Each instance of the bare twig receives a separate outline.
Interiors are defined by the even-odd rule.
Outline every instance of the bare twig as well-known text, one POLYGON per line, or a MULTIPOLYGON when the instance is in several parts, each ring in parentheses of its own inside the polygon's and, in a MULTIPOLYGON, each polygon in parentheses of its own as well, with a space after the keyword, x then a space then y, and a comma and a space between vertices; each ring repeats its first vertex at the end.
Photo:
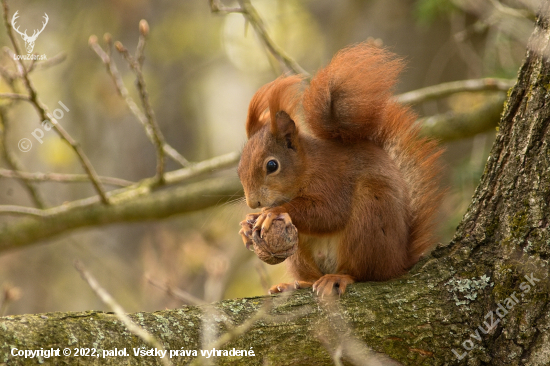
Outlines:
POLYGON ((15 80, 18 78, 16 74, 12 71, 1 65, 0 66, 0 75, 12 89, 13 90, 15 80))
MULTIPOLYGON (((144 329, 135 324, 128 316, 120 304, 118 304, 114 298, 103 288, 99 284, 95 278, 88 272, 80 261, 75 261, 75 267, 82 277, 101 300, 104 303, 112 309, 116 316, 126 327, 129 331, 141 339, 147 344, 160 350, 165 351, 164 346, 152 335, 144 329)), ((161 357, 160 360, 163 365, 168 366, 172 365, 167 357, 161 357)))
POLYGON ((46 207, 45 201, 38 190, 34 186, 30 181, 30 180, 20 174, 21 165, 17 158, 10 151, 7 146, 8 123, 3 108, 0 108, 0 121, 2 153, 8 166, 12 169, 15 178, 19 179, 29 194, 35 205, 40 209, 42 209, 46 207))
POLYGON ((270 303, 266 301, 262 307, 249 319, 244 322, 240 325, 236 327, 231 329, 227 332, 218 338, 213 344, 208 346, 208 348, 214 348, 218 349, 222 347, 222 346, 239 337, 250 329, 256 322, 261 320, 265 318, 270 308, 270 303))
POLYGON ((31 101, 30 100, 29 96, 25 95, 26 94, 12 93, 0 93, 0 99, 22 100, 29 101, 31 101))
POLYGON ((3 286, 1 295, 0 296, 0 318, 6 314, 9 304, 13 302, 18 300, 21 296, 21 289, 17 287, 11 285, 6 282, 3 286))
POLYGON ((515 85, 515 80, 488 78, 481 79, 464 80, 445 83, 440 84, 419 89, 409 92, 401 94, 395 97, 399 103, 408 104, 417 104, 428 101, 441 98, 460 92, 489 91, 507 91, 515 85))
POLYGON ((201 305, 206 304, 206 302, 198 298, 183 290, 176 288, 172 286, 167 283, 163 283, 154 279, 147 275, 146 278, 149 283, 154 286, 166 292, 170 296, 186 304, 195 305, 201 305))
POLYGON ((277 45, 275 43, 267 32, 264 22, 249 0, 238 0, 241 7, 235 8, 224 7, 220 0, 210 0, 211 11, 214 13, 241 13, 252 26, 258 35, 264 45, 280 64, 285 71, 291 71, 292 73, 299 74, 309 77, 310 75, 306 70, 301 67, 298 63, 285 53, 285 51, 277 45))
POLYGON ((271 285, 271 281, 267 272, 265 268, 265 264, 263 262, 257 261, 255 265, 255 268, 260 280, 261 285, 265 292, 267 294, 271 285))
MULTIPOLYGON (((89 43, 90 46, 102 60, 106 67, 109 74, 113 80, 117 91, 122 98, 123 98, 131 112, 133 113, 144 128, 147 135, 150 141, 155 144, 154 132, 145 115, 131 97, 114 62, 110 56, 111 35, 106 34, 105 37, 108 44, 107 51, 104 51, 97 42, 97 36, 90 36, 89 43)), ((190 163, 171 146, 164 141, 163 147, 164 153, 185 168, 190 163)))
MULTIPOLYGON (((202 336, 203 340, 203 349, 219 349, 231 341, 240 337, 253 327, 255 323, 264 319, 265 319, 271 307, 271 302, 265 301, 261 308, 250 318, 238 326, 234 327, 229 327, 228 331, 213 341, 212 339, 215 335, 215 328, 209 323, 214 323, 213 319, 216 317, 216 310, 210 305, 204 306, 205 314, 203 314, 203 332, 202 336)), ((190 364, 194 366, 206 364, 208 365, 212 364, 210 360, 205 360, 202 356, 201 358, 197 358, 190 364)), ((227 327, 228 323, 229 322, 225 322, 227 327)))
MULTIPOLYGON (((163 145, 165 144, 163 135, 159 127, 152 107, 149 100, 149 97, 145 81, 140 64, 128 51, 122 44, 122 42, 115 42, 115 47, 119 53, 121 53, 126 60, 136 76, 138 90, 147 121, 151 128, 157 153, 157 173, 156 177, 158 182, 162 184, 164 183, 164 169, 165 159, 163 145)), ((143 38, 143 45, 145 37, 144 35, 143 38)))
MULTIPOLYGON (((28 181, 39 182, 51 182, 68 183, 89 182, 89 176, 85 174, 66 174, 56 173, 26 172, 18 170, 9 170, 0 168, 0 177, 11 178, 21 178, 28 181)), ((105 185, 109 185, 125 187, 135 184, 135 182, 133 182, 118 178, 99 176, 99 180, 105 185)))
POLYGON ((141 68, 142 66, 145 58, 144 54, 144 50, 146 43, 146 39, 149 33, 149 26, 147 21, 143 19, 139 22, 139 32, 140 34, 138 44, 136 48, 136 53, 135 58, 138 63, 141 68))
POLYGON ((37 62, 34 62, 28 70, 29 73, 34 70, 41 70, 49 68, 59 64, 66 60, 67 56, 66 52, 62 52, 55 56, 46 60, 37 62))
MULTIPOLYGON (((42 121, 51 120, 53 127, 60 137, 66 141, 73 149, 77 155, 85 171, 90 177, 90 179, 96 191, 104 204, 109 204, 104 188, 98 179, 97 174, 91 163, 81 147, 72 137, 51 115, 44 104, 38 98, 37 92, 32 83, 23 62, 19 60, 15 60, 19 72, 25 86, 29 94, 29 99, 34 106, 42 121)), ((3 16, 8 35, 15 50, 19 54, 19 48, 13 34, 12 26, 8 18, 8 8, 6 0, 2 0, 3 8, 3 16)))
POLYGON ((19 215, 44 217, 47 216, 46 210, 29 207, 13 205, 0 205, 0 214, 8 214, 19 215))
POLYGON ((236 152, 233 152, 222 155, 196 163, 195 163, 188 167, 166 173, 165 178, 166 184, 172 184, 181 182, 187 179, 217 170, 227 168, 236 164, 240 158, 240 153, 236 152))

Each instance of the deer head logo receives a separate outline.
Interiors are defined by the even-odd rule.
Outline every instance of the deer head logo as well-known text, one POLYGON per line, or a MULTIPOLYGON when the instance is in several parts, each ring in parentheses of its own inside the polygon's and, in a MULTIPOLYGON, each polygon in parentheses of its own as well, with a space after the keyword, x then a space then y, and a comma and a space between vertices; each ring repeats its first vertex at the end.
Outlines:
POLYGON ((34 30, 33 36, 29 36, 26 34, 27 30, 26 29, 23 33, 19 31, 18 26, 16 29, 15 24, 15 22, 18 17, 18 11, 16 11, 12 18, 12 26, 15 31, 20 34, 25 42, 25 46, 27 50, 28 54, 32 52, 34 47, 35 41, 40 34, 44 29, 47 24, 49 19, 46 13, 45 14, 44 19, 45 17, 45 22, 43 22, 43 26, 41 30, 40 31, 36 30, 34 30))

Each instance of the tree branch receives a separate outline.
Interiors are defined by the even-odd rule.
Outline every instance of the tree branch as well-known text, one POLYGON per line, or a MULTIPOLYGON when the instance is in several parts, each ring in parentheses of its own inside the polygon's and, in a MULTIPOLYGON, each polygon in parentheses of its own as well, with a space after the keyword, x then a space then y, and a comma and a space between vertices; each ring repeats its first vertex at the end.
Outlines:
POLYGON ((421 118, 416 122, 422 125, 421 131, 422 135, 433 138, 442 142, 448 142, 461 139, 469 138, 481 133, 485 132, 497 126, 502 112, 505 99, 505 96, 501 94, 488 98, 488 101, 480 107, 471 111, 462 113, 450 112, 443 114, 421 118))
MULTIPOLYGON (((56 173, 26 172, 18 170, 9 170, 0 168, 0 177, 24 179, 27 181, 39 182, 53 182, 66 183, 89 182, 89 176, 85 174, 68 174, 56 173)), ((136 184, 133 182, 118 178, 99 176, 99 180, 105 185, 109 185, 125 187, 136 184)))
MULTIPOLYGON (((165 141, 159 126, 153 109, 150 102, 145 80, 143 76, 140 62, 130 55, 127 49, 123 46, 121 42, 117 41, 115 47, 119 53, 121 53, 129 65, 136 75, 137 85, 140 97, 145 114, 146 119, 152 131, 153 139, 157 154, 157 171, 156 176, 158 183, 163 184, 164 182, 164 168, 165 162, 163 145, 165 145, 165 141)), ((143 52, 143 48, 145 44, 145 35, 141 35, 140 38, 141 42, 138 46, 137 53, 143 52)), ((143 55, 139 55, 140 59, 143 55)))
POLYGON ((12 169, 14 173, 14 177, 21 181, 31 198, 35 205, 40 209, 42 209, 46 207, 45 201, 36 187, 25 177, 18 172, 21 170, 21 165, 17 158, 10 151, 7 146, 8 122, 5 113, 4 108, 0 106, 0 119, 1 137, 2 153, 8 166, 12 169))
POLYGON ((74 205, 68 209, 61 207, 43 210, 40 218, 26 217, 11 223, 7 223, 0 227, 0 252, 30 245, 40 240, 48 239, 60 234, 79 228, 90 226, 98 226, 122 222, 131 222, 162 219, 172 215, 196 211, 226 202, 236 196, 242 196, 242 187, 240 181, 236 178, 214 178, 180 187, 166 189, 145 194, 137 188, 132 192, 127 192, 123 197, 119 196, 113 197, 111 205, 104 205, 99 202, 78 206, 74 205))
POLYGON ((264 45, 280 64, 284 70, 288 70, 296 74, 301 74, 310 78, 310 74, 304 69, 273 41, 266 29, 265 24, 260 16, 249 0, 239 0, 240 7, 236 8, 231 8, 223 6, 220 0, 210 0, 211 11, 214 13, 241 13, 254 29, 264 45))
MULTIPOLYGON (((325 339, 335 345, 344 334, 347 345, 341 349, 341 358, 346 361, 365 359, 365 351, 372 357, 371 348, 378 352, 384 352, 395 358, 406 359, 415 364, 434 361, 451 363, 455 361, 454 355, 446 348, 441 348, 440 338, 450 338, 450 327, 462 327, 461 320, 450 316, 457 307, 446 298, 443 284, 451 275, 434 271, 433 275, 411 276, 388 282, 352 284, 338 301, 338 307, 322 306, 310 290, 298 290, 286 296, 282 295, 229 300, 205 306, 183 306, 178 309, 128 315, 134 322, 139 324, 155 337, 161 339, 167 349, 196 351, 199 357, 201 348, 211 350, 211 346, 201 344, 203 322, 207 321, 213 334, 226 350, 253 350, 255 356, 213 358, 215 363, 221 365, 256 365, 260 364, 287 365, 329 365, 333 359, 319 339, 325 339), (239 324, 232 332, 227 324, 239 324), (327 326, 331 319, 340 319, 327 326), (220 338, 216 335, 226 333, 220 338)), ((12 348, 31 349, 66 347, 66 339, 77 339, 82 347, 93 347, 106 350, 128 348, 129 354, 125 361, 149 365, 157 364, 133 356, 132 349, 143 345, 135 340, 116 319, 115 315, 94 311, 82 313, 50 313, 44 320, 44 315, 9 316, 1 319, 4 329, 0 334, 0 352, 9 355, 12 348), (118 336, 97 338, 96 334, 109 332, 118 336)), ((173 357, 174 364, 189 364, 197 358, 184 354, 173 357)), ((100 360, 106 365, 119 365, 122 360, 114 357, 100 360)), ((384 357, 383 365, 400 365, 384 357)), ((61 356, 50 360, 60 362, 67 359, 61 356)), ((80 362, 95 362, 87 358, 80 362)), ((17 360, 9 356, 9 362, 17 360)))
POLYGON ((507 79, 483 78, 485 79, 478 79, 464 80, 444 83, 419 89, 401 94, 395 97, 399 103, 408 104, 417 104, 432 100, 442 98, 459 92, 490 91, 502 91, 506 92, 512 87, 513 87, 516 81, 507 79))
POLYGON ((30 99, 28 95, 16 93, 0 93, 0 98, 5 99, 19 100, 30 101, 30 99))
POLYGON ((49 68, 59 64, 66 60, 67 56, 67 54, 63 52, 58 54, 53 57, 43 61, 35 62, 29 67, 28 71, 29 73, 34 70, 41 70, 49 68))
MULTIPOLYGON (((153 131, 144 113, 139 108, 130 95, 114 62, 108 53, 105 52, 97 42, 97 37, 92 35, 89 39, 89 45, 101 59, 105 65, 109 74, 113 80, 118 93, 124 100, 130 110, 144 128, 147 136, 152 143, 155 144, 155 139, 153 131)), ((175 161, 185 168, 189 164, 189 161, 176 151, 173 147, 166 143, 164 143, 163 148, 164 152, 175 161)), ((110 36, 107 36, 109 44, 110 42, 110 36)))

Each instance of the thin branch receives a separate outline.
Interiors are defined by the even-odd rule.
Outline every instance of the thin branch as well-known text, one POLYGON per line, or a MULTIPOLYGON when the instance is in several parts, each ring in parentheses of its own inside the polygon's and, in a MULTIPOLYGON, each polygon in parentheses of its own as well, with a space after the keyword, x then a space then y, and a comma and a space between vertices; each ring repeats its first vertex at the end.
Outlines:
POLYGON ((0 99, 22 100, 29 101, 31 101, 30 100, 29 96, 25 95, 26 94, 12 93, 0 93, 0 99))
MULTIPOLYGON (((201 335, 203 345, 203 349, 219 349, 228 343, 240 337, 249 331, 253 327, 255 323, 266 318, 268 312, 271 308, 271 301, 265 301, 261 308, 251 317, 240 325, 236 327, 229 327, 229 330, 214 341, 210 343, 210 339, 215 336, 215 319, 220 316, 216 316, 215 311, 212 311, 213 307, 210 305, 204 307, 205 310, 203 316, 203 331, 201 335)), ((196 366, 205 364, 209 365, 212 364, 209 360, 205 360, 203 356, 199 358, 195 358, 190 364, 192 366, 196 366)), ((229 325, 225 321, 226 326, 229 325)))
POLYGON ((201 305, 206 304, 206 302, 196 297, 189 293, 178 288, 173 287, 167 283, 163 283, 154 279, 149 276, 146 276, 147 281, 153 286, 162 290, 166 292, 170 296, 186 304, 195 305, 201 305))
MULTIPOLYGON (((19 60, 15 60, 18 69, 28 92, 31 103, 33 104, 42 121, 51 120, 53 127, 60 137, 70 144, 77 155, 85 171, 90 177, 90 179, 96 191, 104 204, 109 204, 104 188, 98 179, 97 174, 91 163, 81 147, 72 137, 51 115, 44 104, 38 98, 37 92, 30 79, 23 63, 19 60)), ((13 33, 12 26, 8 18, 8 8, 6 0, 2 0, 3 8, 3 16, 8 35, 15 50, 19 54, 19 49, 13 33)))
MULTIPOLYGON (((96 279, 88 272, 80 261, 75 261, 74 265, 77 270, 90 287, 101 300, 105 304, 110 307, 120 321, 125 325, 128 330, 149 345, 161 351, 165 352, 165 348, 157 339, 144 329, 139 326, 130 319, 122 307, 104 288, 100 286, 96 279)), ((161 363, 166 366, 171 366, 172 364, 168 357, 160 357, 161 363)))
POLYGON ((220 0, 209 0, 211 8, 212 13, 244 13, 244 11, 242 8, 238 7, 230 8, 232 7, 227 7, 222 4, 220 0))
POLYGON ((260 16, 249 0, 239 0, 240 7, 234 8, 225 7, 220 0, 210 0, 211 11, 214 13, 241 13, 252 26, 264 45, 284 69, 292 72, 295 74, 301 74, 309 78, 310 74, 303 68, 272 40, 266 29, 265 24, 260 16))
MULTIPOLYGON (((153 130, 148 121, 145 115, 131 97, 116 66, 109 53, 105 52, 97 42, 97 36, 91 36, 89 40, 89 45, 100 58, 105 65, 109 74, 113 80, 118 93, 124 100, 130 110, 144 128, 147 136, 152 143, 155 144, 155 139, 153 130)), ((163 149, 167 156, 171 157, 176 162, 185 168, 190 162, 180 154, 171 146, 164 141, 163 149)), ((111 39, 110 35, 105 35, 109 46, 111 39)), ((106 48, 109 52, 110 47, 106 48)))
POLYGON ((5 316, 8 307, 10 303, 17 301, 21 296, 21 289, 12 285, 8 283, 4 283, 2 290, 2 293, 0 299, 0 317, 5 316))
POLYGON ((450 82, 427 87, 401 94, 395 97, 399 103, 408 104, 417 104, 432 100, 441 98, 460 92, 489 91, 507 91, 515 85, 516 80, 489 78, 484 78, 482 79, 475 79, 450 82))
POLYGON ((146 44, 146 39, 149 33, 149 27, 148 22, 144 19, 142 19, 139 23, 139 32, 140 34, 137 47, 136 48, 136 53, 135 58, 138 63, 141 68, 145 59, 144 53, 144 49, 146 44))
POLYGON ((218 338, 214 344, 208 346, 208 348, 214 348, 218 349, 222 347, 222 346, 239 337, 251 329, 256 322, 264 319, 270 309, 269 302, 265 302, 265 304, 249 319, 240 325, 236 327, 231 329, 227 332, 218 338))
POLYGON ((29 216, 35 216, 44 217, 47 215, 46 210, 23 206, 11 205, 0 205, 0 213, 5 214, 22 215, 29 216))
POLYGON ((34 70, 41 70, 49 68, 57 65, 61 63, 66 60, 67 56, 66 52, 62 52, 49 59, 42 61, 40 61, 33 63, 31 67, 29 67, 28 71, 29 73, 34 70))
POLYGON ((160 129, 154 112, 149 100, 149 97, 145 81, 143 77, 142 71, 140 63, 131 56, 126 48, 121 44, 123 43, 117 41, 115 44, 117 51, 122 54, 136 75, 138 91, 139 91, 140 97, 147 121, 151 129, 155 146, 157 151, 157 174, 156 176, 157 180, 160 184, 164 183, 164 171, 165 159, 163 147, 165 143, 164 138, 160 129))
POLYGON ((0 66, 0 75, 12 89, 13 91, 15 79, 16 80, 18 78, 16 74, 12 71, 1 65, 0 66))
POLYGON ((239 161, 241 155, 237 152, 233 152, 222 155, 196 163, 195 163, 188 167, 166 173, 165 178, 166 184, 175 184, 194 177, 221 169, 224 169, 234 165, 239 161))
POLYGON ((30 181, 20 174, 22 168, 20 163, 14 154, 13 155, 7 146, 8 123, 5 115, 4 108, 0 108, 0 118, 1 138, 2 152, 7 164, 12 170, 14 173, 14 177, 20 180, 30 196, 35 205, 40 209, 42 209, 46 207, 45 201, 39 192, 30 181))
MULTIPOLYGON (((52 173, 30 172, 25 172, 17 170, 0 169, 0 177, 11 178, 21 178, 28 181, 39 182, 79 183, 80 182, 89 182, 89 176, 85 174, 70 174, 52 173)), ((115 186, 127 187, 135 184, 136 183, 122 179, 110 177, 99 176, 99 179, 103 184, 115 186)))

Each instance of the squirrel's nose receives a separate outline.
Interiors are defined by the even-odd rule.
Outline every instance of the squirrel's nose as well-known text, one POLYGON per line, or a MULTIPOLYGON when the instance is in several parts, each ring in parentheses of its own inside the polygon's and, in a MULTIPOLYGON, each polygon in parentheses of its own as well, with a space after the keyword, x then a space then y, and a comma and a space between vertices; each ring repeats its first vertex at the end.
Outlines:
POLYGON ((261 207, 261 203, 258 201, 248 200, 250 201, 247 201, 249 207, 253 209, 255 209, 259 207, 261 207))

